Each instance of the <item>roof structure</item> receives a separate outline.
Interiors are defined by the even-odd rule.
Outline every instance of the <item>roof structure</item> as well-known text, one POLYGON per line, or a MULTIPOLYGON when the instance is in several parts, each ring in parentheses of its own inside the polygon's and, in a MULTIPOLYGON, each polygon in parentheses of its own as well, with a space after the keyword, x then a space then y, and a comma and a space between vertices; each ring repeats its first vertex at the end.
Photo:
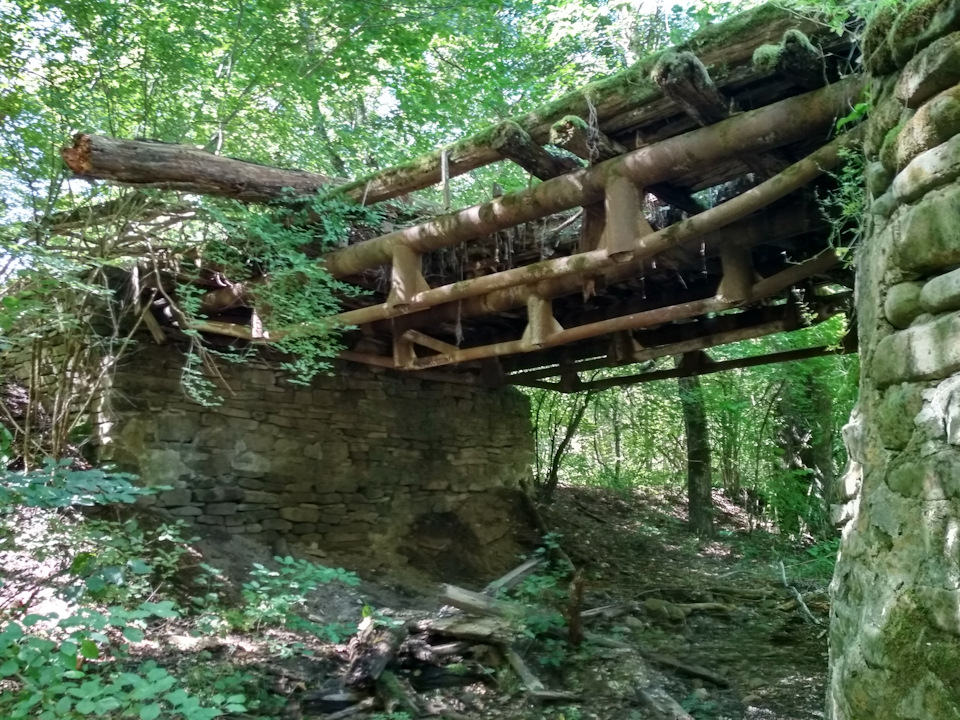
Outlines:
MULTIPOLYGON (((389 200, 495 162, 516 163, 536 178, 529 188, 350 245, 321 257, 333 276, 372 291, 346 301, 343 313, 330 320, 346 326, 344 359, 458 382, 533 385, 568 391, 693 374, 835 352, 827 347, 716 364, 704 351, 727 343, 793 330, 844 311, 854 279, 830 247, 830 229, 815 196, 851 135, 831 140, 837 119, 848 115, 861 88, 854 37, 837 34, 811 18, 768 4, 704 31, 680 47, 654 54, 620 73, 414 161, 335 188, 333 192, 367 204, 389 200), (583 371, 645 363, 645 372, 585 383, 583 371), (658 368, 649 361, 683 355, 678 367, 658 368)), ((82 135, 63 157, 78 174, 127 184, 172 187, 262 201, 286 186, 309 192, 330 182, 326 177, 218 159, 247 167, 246 183, 223 183, 224 169, 207 167, 204 178, 183 179, 200 151, 82 135)), ((209 320, 199 330, 267 342, 243 307, 243 283, 208 295, 209 320)))

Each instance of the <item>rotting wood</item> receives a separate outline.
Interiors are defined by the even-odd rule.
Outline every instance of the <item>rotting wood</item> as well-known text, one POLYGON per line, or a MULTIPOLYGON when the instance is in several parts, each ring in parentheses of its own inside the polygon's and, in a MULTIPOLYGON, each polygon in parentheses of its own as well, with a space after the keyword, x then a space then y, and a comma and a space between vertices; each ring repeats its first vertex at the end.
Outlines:
POLYGON ((826 82, 826 70, 824 66, 823 53, 799 30, 791 29, 786 32, 777 52, 775 67, 777 73, 796 82, 799 86, 807 90, 811 90, 823 86, 826 82))
POLYGON ((484 617, 476 618, 454 617, 414 621, 407 624, 408 629, 474 642, 482 642, 496 644, 510 643, 516 631, 510 622, 500 617, 484 617))
POLYGON ((344 679, 344 686, 351 688, 363 687, 375 684, 393 658, 409 632, 403 625, 394 626, 378 624, 371 615, 363 620, 358 631, 351 644, 350 660, 344 679))
POLYGON ((125 140, 81 133, 74 136, 72 147, 61 149, 61 156, 70 170, 82 177, 105 180, 121 184, 230 197, 247 202, 265 202, 287 196, 290 190, 299 195, 313 195, 333 182, 329 176, 298 170, 288 170, 216 155, 191 146, 144 140, 125 140))
POLYGON ((483 617, 489 616, 503 618, 510 621, 521 621, 535 613, 528 607, 518 603, 495 599, 489 596, 449 584, 442 584, 439 596, 440 603, 452 606, 471 614, 483 617))
POLYGON ((659 686, 648 684, 637 689, 638 699, 655 714, 658 720, 694 720, 693 716, 686 712, 681 705, 659 686))
POLYGON ((352 245, 324 256, 324 264, 334 277, 353 275, 365 269, 390 262, 393 244, 403 244, 420 253, 455 245, 474 237, 493 234, 508 227, 600 200, 608 175, 617 174, 645 184, 667 181, 689 169, 750 152, 762 152, 829 130, 836 116, 843 113, 859 92, 863 79, 848 78, 825 88, 769 105, 604 162, 592 167, 557 177, 526 190, 496 198, 487 203, 442 216, 425 223, 352 245))
POLYGON ((578 568, 573 577, 570 584, 569 599, 565 614, 567 625, 568 640, 571 646, 575 648, 581 645, 584 637, 582 625, 582 610, 585 581, 582 568, 578 568))
POLYGON ((562 148, 591 163, 601 162, 626 153, 628 148, 610 139, 607 135, 578 116, 566 116, 552 125, 550 129, 550 143, 562 148))
POLYGON ((707 126, 725 119, 731 115, 732 105, 731 101, 723 96, 712 81, 707 70, 697 56, 690 52, 666 53, 651 72, 651 76, 667 97, 673 100, 701 126, 707 126))
POLYGON ((532 291, 527 286, 536 283, 536 291, 544 297, 555 297, 582 291, 582 277, 607 273, 613 281, 630 277, 640 269, 645 260, 744 218, 807 184, 835 165, 839 158, 838 151, 852 141, 845 136, 828 144, 774 177, 729 201, 645 237, 629 262, 618 264, 609 259, 605 250, 599 249, 533 264, 428 290, 411 298, 403 309, 382 304, 341 313, 329 320, 345 325, 361 325, 428 309, 438 305, 463 301, 452 306, 457 316, 441 314, 437 317, 418 317, 418 321, 428 325, 440 319, 449 320, 503 311, 524 305, 532 291))
POLYGON ((571 158, 554 155, 533 141, 529 134, 513 121, 506 121, 496 128, 491 139, 490 147, 540 180, 547 180, 581 168, 581 164, 571 158))
POLYGON ((389 670, 384 670, 379 677, 376 684, 378 697, 379 695, 388 713, 392 713, 398 708, 409 715, 412 720, 420 717, 422 713, 420 706, 398 677, 389 670))
POLYGON ((493 597, 516 586, 532 575, 546 563, 541 556, 534 556, 524 562, 504 575, 488 584, 481 594, 493 597))
MULTIPOLYGON (((816 347, 714 362, 710 365, 693 370, 677 368, 588 382, 583 384, 582 390, 598 390, 659 380, 712 374, 735 369, 787 362, 818 357, 823 357, 848 353, 847 349, 828 346, 816 347)), ((560 383, 539 383, 536 387, 564 392, 560 383)), ((528 381, 520 384, 531 384, 538 381, 528 381)))
MULTIPOLYGON (((708 299, 670 306, 564 329, 547 337, 541 347, 558 346, 624 330, 633 330, 732 309, 732 304, 723 302, 716 298, 708 299)), ((487 345, 460 349, 455 352, 435 355, 416 359, 410 369, 425 369, 493 357, 529 352, 534 349, 524 338, 487 345)), ((756 284, 752 292, 755 299, 761 299, 775 294, 806 278, 828 270, 840 261, 832 250, 789 268, 756 284)), ((594 388, 607 380, 590 383, 594 388)), ((577 389, 585 389, 587 385, 582 385, 577 389)))
MULTIPOLYGON (((708 126, 724 120, 741 112, 737 104, 731 99, 724 97, 712 80, 705 66, 692 52, 666 53, 651 73, 652 77, 665 94, 677 103, 699 126, 708 126)), ((790 164, 770 153, 760 153, 742 158, 749 168, 765 177, 775 174, 790 164)))
POLYGON ((686 663, 667 655, 640 651, 644 658, 655 664, 663 667, 667 667, 689 677, 701 679, 705 680, 719 687, 729 687, 730 683, 726 678, 699 665, 686 663))

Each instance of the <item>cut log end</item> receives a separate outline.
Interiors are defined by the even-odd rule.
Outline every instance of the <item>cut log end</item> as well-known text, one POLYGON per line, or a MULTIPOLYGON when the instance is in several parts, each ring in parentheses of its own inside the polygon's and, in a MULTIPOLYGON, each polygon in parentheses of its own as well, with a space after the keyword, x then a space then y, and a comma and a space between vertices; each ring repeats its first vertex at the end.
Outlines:
POLYGON ((62 148, 60 152, 62 159, 70 170, 78 175, 87 175, 91 167, 91 135, 83 133, 79 133, 74 136, 72 146, 62 148))

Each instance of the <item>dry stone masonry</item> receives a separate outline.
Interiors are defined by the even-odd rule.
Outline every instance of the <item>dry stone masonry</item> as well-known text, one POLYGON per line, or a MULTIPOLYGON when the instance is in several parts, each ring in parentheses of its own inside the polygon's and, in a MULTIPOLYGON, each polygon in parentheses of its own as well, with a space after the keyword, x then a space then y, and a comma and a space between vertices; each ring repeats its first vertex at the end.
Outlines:
POLYGON ((533 453, 527 399, 515 389, 483 390, 462 385, 428 382, 374 369, 339 366, 335 376, 321 377, 309 388, 289 384, 268 365, 223 367, 227 390, 219 407, 205 407, 185 398, 179 384, 184 360, 174 348, 146 346, 118 368, 111 394, 111 410, 101 420, 101 457, 139 475, 146 484, 173 487, 156 497, 156 504, 174 517, 271 542, 281 538, 307 552, 345 551, 398 553, 420 566, 452 565, 479 570, 501 545, 508 565, 514 558, 513 534, 518 526, 516 488, 530 468, 533 453))
POLYGON ((857 306, 862 370, 859 405, 844 433, 851 462, 844 483, 844 504, 837 506, 837 520, 845 528, 833 589, 833 619, 830 642, 831 668, 828 715, 833 720, 960 719, 960 133, 960 2, 914 2, 900 12, 887 7, 878 12, 866 30, 863 46, 874 104, 864 137, 867 198, 866 231, 857 258, 857 306))

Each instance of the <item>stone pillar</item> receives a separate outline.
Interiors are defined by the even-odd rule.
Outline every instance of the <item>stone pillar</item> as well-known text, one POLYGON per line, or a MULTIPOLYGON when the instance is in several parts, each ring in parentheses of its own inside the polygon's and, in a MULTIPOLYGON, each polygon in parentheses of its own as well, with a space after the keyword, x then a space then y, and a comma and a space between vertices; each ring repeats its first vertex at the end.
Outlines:
POLYGON ((271 543, 282 537, 289 545, 321 557, 328 553, 349 553, 396 561, 406 558, 415 566, 457 579, 457 570, 489 577, 510 568, 522 546, 514 535, 529 525, 517 490, 534 460, 528 399, 514 388, 489 389, 418 380, 415 376, 345 364, 306 387, 291 385, 267 362, 221 367, 226 384, 219 407, 204 407, 185 397, 180 386, 183 358, 177 348, 146 346, 118 366, 110 398, 111 407, 100 423, 101 458, 138 475, 145 484, 170 486, 154 500, 167 514, 232 535, 241 535, 271 543))
POLYGON ((844 531, 833 587, 827 715, 832 720, 946 720, 960 717, 960 269, 960 32, 960 3, 936 1, 914 2, 900 15, 889 9, 879 11, 866 30, 863 45, 874 100, 865 136, 867 204, 865 235, 857 255, 857 306, 861 360, 860 401, 844 433, 850 460, 836 517, 844 531))

